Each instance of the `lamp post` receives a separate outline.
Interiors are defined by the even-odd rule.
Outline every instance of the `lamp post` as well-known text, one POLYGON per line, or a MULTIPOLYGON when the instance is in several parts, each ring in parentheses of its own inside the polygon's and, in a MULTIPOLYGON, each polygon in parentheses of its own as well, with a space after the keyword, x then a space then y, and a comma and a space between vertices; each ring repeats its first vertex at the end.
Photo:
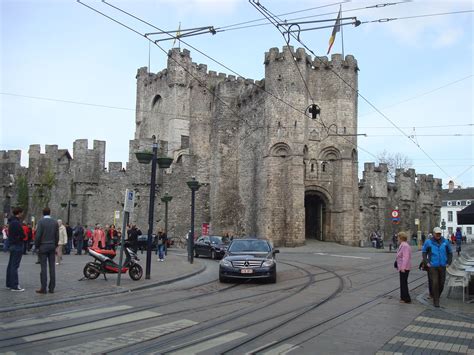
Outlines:
POLYGON ((161 199, 161 201, 165 203, 165 233, 168 234, 168 203, 172 200, 172 196, 167 193, 169 192, 166 192, 164 196, 161 199))
POLYGON ((77 207, 78 204, 72 201, 73 200, 68 200, 68 202, 66 203, 61 203, 61 207, 63 207, 63 208, 67 206, 67 217, 66 222, 69 226, 70 222, 70 218, 71 206, 73 207, 77 207))
POLYGON ((190 235, 188 238, 188 260, 192 265, 193 261, 193 257, 194 239, 194 222, 195 214, 194 216, 195 208, 195 192, 200 189, 201 184, 197 181, 195 177, 193 176, 190 181, 187 182, 188 187, 191 189, 191 218, 190 235))
POLYGON ((147 249, 146 269, 145 274, 145 279, 150 279, 151 269, 152 238, 153 230, 154 206, 155 201, 156 181, 156 166, 158 162, 159 168, 169 168, 172 162, 172 158, 163 157, 157 158, 158 147, 158 143, 155 136, 153 134, 153 149, 152 153, 148 152, 139 152, 135 153, 136 156, 139 162, 143 164, 148 164, 152 161, 150 188, 149 211, 149 216, 148 220, 149 224, 148 228, 147 249))

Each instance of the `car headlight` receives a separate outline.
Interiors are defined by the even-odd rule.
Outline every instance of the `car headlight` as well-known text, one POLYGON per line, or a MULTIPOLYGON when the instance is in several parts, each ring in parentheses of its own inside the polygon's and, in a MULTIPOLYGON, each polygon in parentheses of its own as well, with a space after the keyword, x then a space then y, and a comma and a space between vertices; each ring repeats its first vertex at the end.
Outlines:
POLYGON ((269 267, 273 266, 275 262, 274 261, 273 259, 269 259, 269 260, 264 261, 262 265, 264 267, 269 267))
POLYGON ((220 265, 227 267, 232 267, 232 263, 229 261, 225 259, 223 259, 220 261, 220 265))

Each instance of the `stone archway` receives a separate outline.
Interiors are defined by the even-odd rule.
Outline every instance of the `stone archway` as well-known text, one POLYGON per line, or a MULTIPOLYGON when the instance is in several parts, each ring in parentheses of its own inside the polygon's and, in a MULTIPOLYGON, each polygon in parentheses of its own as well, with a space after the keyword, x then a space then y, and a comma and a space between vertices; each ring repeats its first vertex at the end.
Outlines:
POLYGON ((328 212, 328 204, 324 195, 317 191, 310 190, 305 192, 305 239, 325 240, 327 240, 327 234, 328 228, 327 224, 328 218, 327 216, 328 212))

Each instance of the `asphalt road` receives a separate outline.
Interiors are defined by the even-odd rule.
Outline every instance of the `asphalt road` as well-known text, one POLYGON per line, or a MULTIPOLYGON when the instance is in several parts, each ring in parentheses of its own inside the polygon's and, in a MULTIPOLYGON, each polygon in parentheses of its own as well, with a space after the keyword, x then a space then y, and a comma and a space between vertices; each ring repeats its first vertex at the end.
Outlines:
MULTIPOLYGON (((440 320, 443 328, 454 328, 458 336, 451 336, 437 343, 451 344, 449 350, 457 349, 459 353, 472 353, 474 328, 471 316, 465 318, 451 306, 436 310, 423 300, 426 289, 426 274, 414 269, 409 279, 413 304, 399 304, 398 274, 392 269, 394 254, 359 248, 341 248, 336 250, 303 249, 283 251, 278 255, 278 279, 276 285, 257 282, 219 283, 218 278, 218 261, 199 259, 206 267, 204 272, 184 280, 139 291, 105 296, 36 308, 30 316, 23 311, 3 313, 0 323, 0 353, 12 353, 89 354, 93 353, 132 354, 164 353, 175 354, 259 353, 264 354, 383 354, 402 349, 412 339, 424 341, 424 328, 436 329, 435 322, 440 320), (409 327, 422 321, 427 325, 418 332, 409 327)), ((411 346, 411 353, 422 353, 427 349, 433 354, 437 345, 419 342, 425 346, 411 346)))

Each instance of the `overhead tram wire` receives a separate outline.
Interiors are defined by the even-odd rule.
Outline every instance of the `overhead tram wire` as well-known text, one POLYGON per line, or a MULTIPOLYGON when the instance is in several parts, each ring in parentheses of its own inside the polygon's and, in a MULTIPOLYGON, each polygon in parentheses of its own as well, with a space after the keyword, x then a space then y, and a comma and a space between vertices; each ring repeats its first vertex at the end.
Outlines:
MULTIPOLYGON (((245 26, 241 26, 250 23, 260 21, 264 21, 268 19, 264 18, 263 19, 259 19, 247 21, 240 23, 225 26, 217 27, 215 31, 221 32, 226 31, 230 31, 244 29, 254 27, 264 26, 271 25, 268 23, 258 24, 245 26), (239 26, 241 27, 235 27, 239 26)), ((368 6, 345 10, 346 14, 348 12, 366 10, 376 8, 380 8, 411 2, 411 0, 405 0, 401 1, 388 3, 384 3, 368 6)), ((344 1, 342 2, 334 3, 319 7, 311 8, 304 10, 300 10, 288 13, 282 14, 276 16, 283 16, 287 15, 301 12, 305 12, 324 7, 333 6, 349 2, 351 1, 344 1)), ((311 15, 295 18, 287 21, 295 21, 305 19, 325 16, 330 15, 337 15, 339 12, 327 12, 327 13, 311 15)))
MULTIPOLYGON (((418 147, 446 176, 450 176, 443 168, 439 166, 433 158, 414 140, 411 136, 407 134, 401 129, 387 116, 382 112, 363 95, 342 77, 333 69, 329 68, 334 74, 361 98, 378 113, 390 123, 398 130, 408 139, 418 147)), ((300 36, 296 36, 290 33, 295 40, 299 42, 302 46, 315 56, 316 59, 322 63, 321 58, 316 55, 313 50, 312 50, 298 38, 300 36)), ((258 1, 255 6, 264 7, 258 1)), ((251 2, 255 3, 255 0, 248 0, 251 2)), ((269 15, 266 16, 273 16, 269 11, 269 15)))

